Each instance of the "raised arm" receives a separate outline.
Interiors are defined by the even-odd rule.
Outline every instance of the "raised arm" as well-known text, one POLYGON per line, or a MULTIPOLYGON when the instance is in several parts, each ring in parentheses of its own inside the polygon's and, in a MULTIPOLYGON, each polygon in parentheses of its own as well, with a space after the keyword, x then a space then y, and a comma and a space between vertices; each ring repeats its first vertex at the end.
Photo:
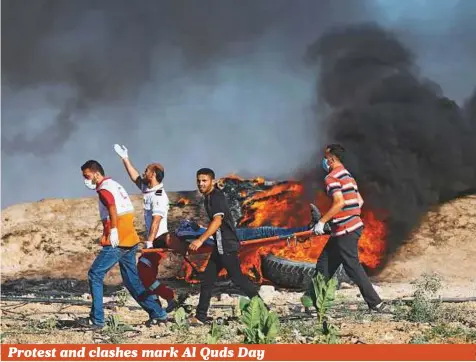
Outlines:
POLYGON ((114 147, 115 152, 120 156, 122 160, 126 170, 131 180, 141 189, 141 185, 142 181, 139 173, 134 167, 129 159, 128 154, 128 150, 124 145, 120 146, 119 144, 115 144, 114 147))

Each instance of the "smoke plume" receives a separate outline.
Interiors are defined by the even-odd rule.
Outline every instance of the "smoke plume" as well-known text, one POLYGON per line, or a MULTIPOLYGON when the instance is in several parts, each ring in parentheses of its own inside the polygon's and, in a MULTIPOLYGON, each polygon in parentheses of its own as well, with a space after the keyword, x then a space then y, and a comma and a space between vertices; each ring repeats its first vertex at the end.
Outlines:
POLYGON ((329 116, 318 121, 327 129, 326 143, 341 143, 347 151, 344 163, 357 180, 366 204, 364 208, 377 211, 377 215, 386 221, 388 226, 388 253, 394 252, 431 207, 476 187, 476 149, 474 145, 476 124, 474 120, 474 95, 464 112, 453 100, 444 96, 442 90, 436 83, 421 76, 415 63, 415 58, 411 51, 392 33, 375 24, 364 24, 338 28, 326 33, 309 48, 309 59, 319 67, 318 102, 321 107, 328 107, 329 116))
POLYGON ((302 158, 313 149, 311 102, 314 72, 302 64, 302 55, 306 45, 332 23, 348 23, 373 18, 371 0, 348 1, 344 0, 259 0, 162 0, 158 1, 94 0, 4 0, 2 4, 2 205, 53 197, 91 196, 81 184, 79 166, 87 159, 99 159, 108 174, 121 182, 131 192, 136 191, 125 175, 123 167, 112 149, 114 142, 125 144, 136 167, 141 170, 149 162, 161 162, 167 170, 165 184, 169 191, 195 188, 194 171, 203 166, 213 167, 219 176, 234 172, 275 177, 283 170, 283 162, 291 166, 283 177, 290 177, 302 158), (21 193, 9 192, 15 188, 22 189, 21 193))
MULTIPOLYGON (((182 0, 164 1, 137 0, 132 3, 127 0, 78 1, 42 0, 32 3, 27 0, 12 0, 3 2, 3 28, 2 46, 3 50, 2 71, 7 92, 53 84, 67 85, 72 96, 64 101, 53 122, 44 130, 35 134, 25 131, 11 139, 2 133, 3 148, 6 153, 23 153, 50 154, 61 150, 91 109, 134 100, 145 85, 154 81, 158 72, 162 75, 158 81, 165 83, 176 77, 198 72, 213 61, 233 57, 238 57, 258 51, 256 40, 279 26, 281 32, 287 32, 292 35, 302 19, 302 10, 314 12, 315 20, 333 16, 342 6, 331 5, 331 1, 322 1, 317 5, 304 1, 300 7, 289 1, 252 0, 228 1, 204 0, 199 2, 182 0)), ((130 120, 118 114, 115 121, 126 128, 130 120)), ((338 17, 345 17, 365 2, 359 1, 347 11, 338 17)), ((207 77, 206 82, 216 82, 212 77, 207 77)))

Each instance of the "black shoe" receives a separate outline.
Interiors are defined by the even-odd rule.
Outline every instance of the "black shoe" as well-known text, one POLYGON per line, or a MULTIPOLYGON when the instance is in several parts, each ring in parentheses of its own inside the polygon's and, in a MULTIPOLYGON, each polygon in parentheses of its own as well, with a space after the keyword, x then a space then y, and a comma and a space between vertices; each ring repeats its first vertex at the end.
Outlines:
POLYGON ((192 326, 201 326, 207 324, 212 324, 213 320, 213 318, 209 317, 205 317, 193 316, 188 319, 189 324, 192 326))
POLYGON ((310 203, 311 221, 309 225, 309 228, 312 229, 319 221, 321 217, 321 214, 318 208, 314 204, 310 203))
POLYGON ((164 324, 168 322, 168 319, 166 315, 164 318, 151 318, 147 321, 145 322, 145 326, 147 327, 151 327, 155 325, 159 325, 164 324))
POLYGON ((178 300, 173 298, 168 301, 168 304, 165 310, 166 310, 167 313, 170 313, 176 309, 180 306, 180 304, 178 300))
POLYGON ((92 319, 89 317, 82 317, 84 318, 79 318, 75 321, 78 326, 92 330, 102 330, 104 327, 104 325, 97 324, 93 323, 92 319))
POLYGON ((372 307, 369 307, 370 311, 370 312, 381 313, 389 313, 391 312, 390 307, 387 303, 383 302, 382 302, 377 305, 372 307))

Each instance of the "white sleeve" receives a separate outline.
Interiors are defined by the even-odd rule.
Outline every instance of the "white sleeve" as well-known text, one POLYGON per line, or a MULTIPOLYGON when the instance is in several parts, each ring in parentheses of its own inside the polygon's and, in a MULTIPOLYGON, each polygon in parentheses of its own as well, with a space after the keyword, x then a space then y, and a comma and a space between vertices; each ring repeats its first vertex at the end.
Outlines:
POLYGON ((167 198, 162 196, 154 195, 152 198, 152 208, 151 206, 152 214, 153 216, 158 215, 164 217, 168 216, 167 215, 168 207, 168 202, 167 198))

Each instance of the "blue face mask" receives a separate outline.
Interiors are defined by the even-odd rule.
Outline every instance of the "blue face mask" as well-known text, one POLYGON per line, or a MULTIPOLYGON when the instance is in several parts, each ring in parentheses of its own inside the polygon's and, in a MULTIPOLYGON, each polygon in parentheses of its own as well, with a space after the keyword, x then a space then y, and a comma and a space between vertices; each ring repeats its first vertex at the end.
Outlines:
POLYGON ((328 173, 330 171, 330 167, 328 163, 328 160, 325 158, 323 158, 322 161, 321 166, 322 164, 323 169, 328 173))

